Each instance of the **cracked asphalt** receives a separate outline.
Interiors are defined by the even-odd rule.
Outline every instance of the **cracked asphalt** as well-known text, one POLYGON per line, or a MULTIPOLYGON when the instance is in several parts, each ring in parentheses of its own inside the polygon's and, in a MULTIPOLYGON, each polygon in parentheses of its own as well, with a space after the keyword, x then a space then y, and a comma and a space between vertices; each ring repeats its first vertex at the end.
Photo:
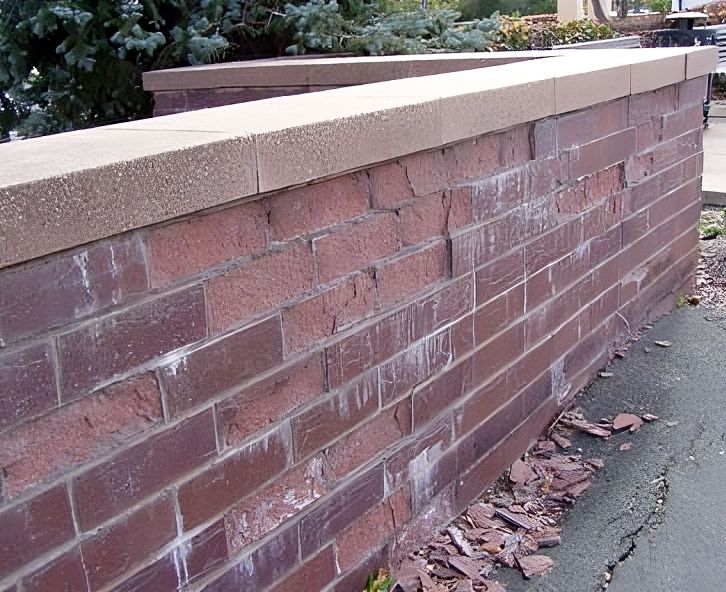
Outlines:
POLYGON ((597 379, 576 401, 588 419, 595 420, 622 412, 659 415, 659 421, 644 425, 638 433, 616 434, 607 441, 580 434, 573 439, 574 448, 581 447, 585 456, 602 458, 606 464, 564 519, 561 546, 541 551, 554 559, 554 569, 546 576, 525 582, 516 570, 501 570, 496 578, 507 585, 508 592, 652 592, 723 592, 726 588, 726 312, 686 307, 660 320, 633 345, 625 357, 609 365, 614 377, 597 379), (671 348, 656 347, 654 340, 671 340, 671 348), (625 441, 633 444, 629 451, 618 450, 625 441), (607 573, 612 580, 605 588, 607 573))

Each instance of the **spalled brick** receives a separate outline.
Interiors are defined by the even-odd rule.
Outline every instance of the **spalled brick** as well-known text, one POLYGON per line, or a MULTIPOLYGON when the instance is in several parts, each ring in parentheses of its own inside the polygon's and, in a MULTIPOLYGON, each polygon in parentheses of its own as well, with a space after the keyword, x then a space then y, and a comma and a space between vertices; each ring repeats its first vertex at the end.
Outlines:
POLYGON ((563 149, 588 143, 621 131, 628 127, 628 97, 592 107, 577 112, 564 115, 557 118, 557 138, 559 147, 563 149))
POLYGON ((472 385, 472 358, 467 358, 440 374, 433 380, 415 391, 413 397, 413 415, 414 429, 418 431, 420 427, 428 423, 447 409, 450 405, 465 395, 470 389, 472 385))
POLYGON ((476 179, 489 175, 501 166, 500 142, 502 138, 498 135, 487 135, 455 144, 444 149, 445 170, 448 171, 449 177, 452 181, 458 181, 476 179))
POLYGON ((381 305, 385 307, 410 298, 418 292, 422 291, 434 285, 448 277, 448 254, 446 243, 441 240, 417 251, 410 253, 389 261, 379 267, 376 271, 376 284, 381 305))
POLYGON ((570 175, 573 179, 589 175, 622 161, 635 154, 635 128, 629 128, 595 141, 582 145, 570 151, 570 175))
POLYGON ((313 285, 313 258, 310 243, 302 241, 297 241, 286 245, 282 250, 259 257, 221 275, 209 279, 207 283, 211 329, 216 333, 244 322, 264 312, 275 308, 310 291, 313 285))
POLYGON ((557 120, 555 117, 536 121, 534 125, 533 134, 534 152, 533 156, 537 159, 556 156, 558 148, 556 131, 557 129, 557 120))
POLYGON ((338 440, 324 451, 324 464, 326 476, 331 479, 340 480, 357 468, 364 465, 372 459, 380 455, 403 438, 411 433, 411 402, 407 398, 396 405, 384 410, 379 414, 363 424, 352 432, 338 440))
POLYGON ((212 412, 207 410, 132 447, 122 451, 108 460, 73 479, 73 491, 76 502, 79 526, 84 532, 89 530, 175 482, 194 469, 216 456, 216 445, 212 412))
POLYGON ((436 194, 418 199, 413 202, 398 209, 397 213, 400 229, 401 242, 405 246, 417 245, 435 238, 445 237, 448 233, 448 220, 450 208, 450 192, 441 192, 436 194))
POLYGON ((151 428, 162 420, 162 410, 159 390, 154 375, 148 374, 110 386, 91 396, 65 406, 30 423, 26 423, 11 431, 0 434, 0 466, 4 474, 5 496, 13 497, 42 481, 101 456, 122 445, 135 436, 151 428))
POLYGON ((393 162, 369 169, 368 173, 370 181, 370 194, 372 207, 380 209, 393 208, 402 203, 410 200, 414 195, 403 165, 399 162, 393 162))
POLYGON ((238 500, 251 493, 272 478, 280 474, 287 468, 289 453, 289 435, 286 426, 282 427, 226 457, 179 487, 179 506, 185 530, 191 529, 211 518, 225 511, 238 500))
POLYGON ((263 252, 267 246, 267 217, 264 204, 258 200, 201 216, 194 216, 166 226, 153 228, 148 232, 147 239, 152 283, 157 286, 167 284, 179 278, 190 276, 229 261, 263 252))
POLYGON ((448 179, 447 170, 445 164, 444 154, 442 150, 412 155, 405 158, 400 161, 406 170, 406 174, 412 188, 414 196, 419 197, 429 195, 442 191, 448 187, 448 179))
POLYGON ((139 237, 133 234, 120 236, 111 240, 97 242, 82 250, 54 255, 38 262, 2 270, 0 274, 0 309, 4 312, 0 318, 0 338, 8 345, 23 337, 37 334, 50 328, 62 326, 110 306, 126 302, 133 296, 147 289, 148 283, 143 250, 139 237))
POLYGON ((97 590, 107 585, 140 564, 143 560, 176 536, 176 526, 173 501, 170 494, 166 494, 134 512, 103 528, 91 537, 81 542, 81 550, 87 570, 88 580, 92 590, 97 590))
POLYGON ((395 526, 391 509, 386 502, 369 510, 336 538, 337 559, 342 571, 346 571, 360 563, 372 550, 381 547, 394 532, 395 526))
POLYGON ((319 455, 296 466, 274 482, 234 505, 226 512, 224 517, 227 540, 231 555, 236 555, 245 547, 261 539, 286 521, 294 517, 328 492, 332 487, 323 471, 323 462, 319 455))
POLYGON ((399 249, 398 231, 395 213, 377 214, 363 221, 347 225, 336 232, 319 238, 314 241, 314 247, 319 281, 326 282, 348 273, 366 268, 374 261, 391 255, 399 249))
POLYGON ((275 586, 274 592, 299 592, 306 589, 315 590, 323 590, 337 575, 335 555, 331 544, 315 556, 307 561, 298 569, 275 586))
POLYGON ((189 540, 185 542, 177 552, 184 558, 185 574, 189 582, 193 582, 201 578, 228 559, 229 555, 224 520, 220 519, 189 540))
POLYGON ((58 339, 62 399, 66 401, 74 399, 101 382, 128 371, 173 350, 207 337, 204 292, 201 286, 194 287, 156 298, 148 302, 100 319, 73 332, 61 335, 58 339))
POLYGON ((278 534, 247 555, 237 564, 225 572, 217 579, 210 583, 204 588, 204 592, 228 592, 232 590, 243 592, 254 592, 265 589, 277 580, 291 571, 298 564, 298 527, 294 525, 278 534))
POLYGON ((452 341, 448 331, 443 331, 425 339, 389 361, 381 365, 379 370, 380 378, 381 400, 384 406, 410 393, 418 384, 422 383, 442 370, 452 361, 452 341))
POLYGON ((276 315, 252 326, 244 328, 215 341, 206 344, 159 369, 160 380, 165 393, 167 410, 171 417, 177 417, 189 410, 205 403, 228 389, 235 387, 263 372, 282 363, 282 338, 280 318, 276 315))
POLYGON ((323 228, 336 224, 365 213, 368 209, 368 179, 365 173, 353 173, 315 184, 287 191, 273 195, 270 201, 270 212, 269 216, 273 239, 282 241, 309 234, 323 228))
POLYGON ((78 546, 73 548, 47 563, 29 575, 23 578, 22 582, 23 590, 30 592, 50 592, 54 590, 64 590, 78 592, 87 592, 88 588, 83 560, 78 546))
POLYGON ((234 446, 251 435, 283 417, 302 405, 323 394, 325 390, 325 371, 322 357, 320 353, 302 360, 268 377, 245 388, 235 395, 218 403, 217 408, 218 431, 225 446, 234 446))
POLYGON ((70 541, 75 535, 70 505, 65 484, 60 484, 45 492, 18 505, 0 512, 0 577, 4 577, 56 547, 70 541))
POLYGON ((0 355, 0 391, 3 395, 0 399, 0 429, 1 429, 58 405, 58 398, 51 346, 49 342, 42 342, 24 349, 0 355))
POLYGON ((284 310, 283 315, 283 329, 287 353, 305 350, 348 327, 348 326, 373 314, 376 304, 376 283, 370 272, 356 274, 340 284, 284 310))
POLYGON ((446 193, 444 197, 444 201, 445 207, 448 207, 446 230, 448 235, 456 230, 473 223, 474 219, 473 209, 474 195, 473 187, 468 187, 457 187, 453 188, 446 193))
POLYGON ((304 458, 308 455, 339 436, 374 413, 378 407, 377 373, 373 372, 337 393, 331 397, 293 418, 291 422, 296 460, 304 458))
POLYGON ((384 493, 384 476, 383 465, 379 465, 365 473, 340 490, 334 492, 322 503, 300 521, 300 540, 302 557, 306 558, 320 548, 329 540, 353 522, 364 513, 382 500, 384 493))
POLYGON ((498 139, 500 154, 500 161, 502 167, 509 168, 514 167, 525 163, 533 159, 532 132, 533 125, 531 123, 520 125, 498 135, 498 139))
POLYGON ((628 116, 630 125, 638 125, 650 121, 652 117, 675 111, 678 107, 677 96, 677 87, 673 84, 672 86, 661 88, 651 92, 642 93, 629 96, 628 116))

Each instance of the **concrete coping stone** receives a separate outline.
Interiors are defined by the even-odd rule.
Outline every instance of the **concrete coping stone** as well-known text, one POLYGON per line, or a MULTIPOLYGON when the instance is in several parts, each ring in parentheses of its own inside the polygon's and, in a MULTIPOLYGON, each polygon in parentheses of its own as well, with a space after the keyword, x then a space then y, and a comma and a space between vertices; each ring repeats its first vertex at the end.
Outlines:
MULTIPOLYGON (((716 47, 692 48, 618 49, 581 51, 509 52, 509 64, 365 84, 306 94, 273 98, 54 135, 0 145, 0 268, 240 199, 307 183, 495 131, 701 76, 713 71, 719 58, 716 47)), ((432 56, 397 56, 393 58, 362 58, 375 61, 418 62, 432 56)), ((353 58, 329 58, 329 62, 345 70, 353 58)), ((471 54, 447 54, 436 59, 473 60, 471 54)))

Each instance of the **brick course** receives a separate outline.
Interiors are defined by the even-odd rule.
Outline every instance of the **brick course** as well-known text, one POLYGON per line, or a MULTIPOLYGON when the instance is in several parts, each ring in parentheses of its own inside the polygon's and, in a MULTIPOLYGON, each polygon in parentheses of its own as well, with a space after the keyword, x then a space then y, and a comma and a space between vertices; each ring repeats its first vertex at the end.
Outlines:
MULTIPOLYGON (((400 158, 352 173, 174 220, 0 270, 0 498, 0 589, 147 590, 360 590, 369 571, 398 559, 465 506, 520 453, 607 361, 613 344, 643 323, 669 310, 690 285, 696 248, 702 164, 700 105, 702 78, 400 158)), ((157 109, 175 110, 224 98, 170 93, 159 93, 157 109)))

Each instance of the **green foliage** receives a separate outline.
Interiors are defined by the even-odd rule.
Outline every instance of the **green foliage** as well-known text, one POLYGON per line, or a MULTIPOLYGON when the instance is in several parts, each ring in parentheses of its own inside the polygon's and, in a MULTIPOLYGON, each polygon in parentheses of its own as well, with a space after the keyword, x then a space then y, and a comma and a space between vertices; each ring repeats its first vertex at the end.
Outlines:
POLYGON ((396 11, 383 15, 371 6, 366 10, 361 10, 355 18, 345 18, 335 0, 310 0, 307 4, 296 6, 290 4, 286 6, 286 24, 295 29, 295 44, 287 48, 287 53, 300 54, 308 51, 325 52, 345 52, 369 55, 412 54, 436 51, 487 51, 497 38, 499 26, 498 18, 484 19, 465 24, 456 23, 461 14, 451 10, 424 10, 419 8, 409 11, 396 11))
POLYGON ((643 0, 643 3, 651 12, 670 13, 672 4, 671 0, 643 0))
POLYGON ((500 32, 495 48, 499 50, 526 50, 547 48, 558 45, 612 38, 616 36, 616 32, 608 26, 589 20, 577 20, 561 23, 555 21, 551 22, 530 23, 519 18, 503 17, 500 32))
POLYGON ((394 578, 390 574, 387 570, 380 569, 377 574, 369 574, 369 575, 364 592, 389 592, 395 582, 394 578))
POLYGON ((522 16, 544 14, 553 14, 557 12, 557 0, 459 0, 457 9, 462 13, 462 19, 469 20, 488 17, 496 12, 505 15, 513 15, 522 16))

